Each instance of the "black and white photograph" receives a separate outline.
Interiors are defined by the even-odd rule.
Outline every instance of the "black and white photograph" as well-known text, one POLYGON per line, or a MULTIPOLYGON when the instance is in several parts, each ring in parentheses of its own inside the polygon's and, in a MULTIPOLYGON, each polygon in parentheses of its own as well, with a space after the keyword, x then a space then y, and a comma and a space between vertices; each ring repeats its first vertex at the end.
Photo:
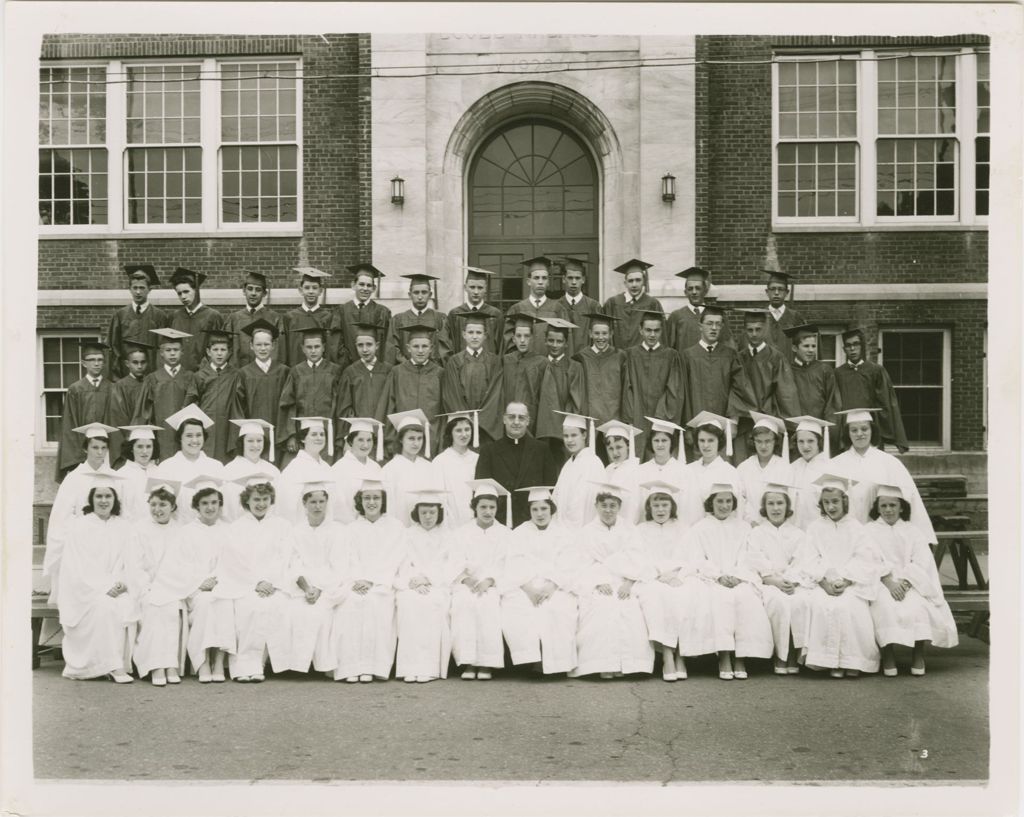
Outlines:
POLYGON ((4 727, 0 811, 21 814, 349 813, 1009 814, 1019 808, 1021 93, 1021 6, 1014 4, 659 4, 25 3, 4 6, 4 727))

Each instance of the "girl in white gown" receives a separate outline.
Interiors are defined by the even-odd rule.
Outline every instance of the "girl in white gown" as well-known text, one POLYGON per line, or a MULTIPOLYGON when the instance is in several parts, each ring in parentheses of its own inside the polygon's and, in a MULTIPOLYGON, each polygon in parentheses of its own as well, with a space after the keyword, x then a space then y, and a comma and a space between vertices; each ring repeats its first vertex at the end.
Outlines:
POLYGON ((567 529, 578 528, 590 522, 596 515, 595 497, 596 491, 595 485, 602 480, 605 467, 595 452, 595 431, 592 418, 581 415, 563 412, 556 412, 564 415, 562 427, 564 445, 567 457, 561 468, 553 490, 552 500, 559 509, 559 524, 567 529))
MULTIPOLYGON (((683 429, 677 424, 651 417, 646 417, 651 424, 650 437, 653 457, 640 465, 636 475, 639 484, 658 481, 673 485, 679 486, 680 496, 675 501, 681 498, 681 494, 687 486, 688 480, 684 455, 683 429)), ((644 503, 640 503, 637 512, 637 524, 644 523, 646 515, 644 503)))
POLYGON ((452 650, 456 664, 463 667, 462 679, 490 680, 491 669, 503 667, 504 661, 500 609, 500 601, 504 587, 498 584, 504 576, 511 530, 495 520, 500 498, 511 496, 502 486, 492 480, 473 480, 470 484, 473 492, 471 507, 474 518, 454 531, 450 552, 455 579, 453 583, 451 608, 452 650))
POLYGON ((545 674, 568 672, 576 666, 576 633, 578 618, 578 602, 570 590, 576 570, 574 559, 576 552, 569 542, 570 535, 555 518, 556 510, 549 486, 518 489, 527 492, 531 519, 516 527, 511 537, 502 585, 501 610, 502 631, 514 665, 538 664, 545 674))
POLYGON ((383 484, 367 481, 362 484, 355 507, 360 517, 346 528, 342 544, 333 550, 334 557, 331 566, 341 579, 333 616, 331 639, 337 664, 334 670, 334 680, 369 683, 376 679, 384 682, 388 679, 395 659, 396 643, 395 583, 404 555, 402 547, 404 527, 385 510, 385 502, 390 509, 391 496, 383 490, 383 484))
POLYGON ((117 683, 130 683, 131 647, 137 613, 134 594, 129 585, 128 565, 131 540, 131 526, 119 517, 120 507, 116 486, 120 480, 114 476, 99 474, 87 478, 91 483, 84 506, 85 512, 68 523, 58 590, 60 623, 64 630, 62 648, 65 665, 62 676, 74 679, 86 679, 107 676, 117 683))
POLYGON ((806 644, 810 598, 817 583, 798 569, 798 557, 806 547, 806 535, 792 522, 793 512, 792 486, 769 483, 764 488, 759 502, 761 522, 749 532, 747 544, 747 556, 749 569, 761 578, 760 595, 770 622, 775 649, 774 672, 779 675, 799 674, 798 658, 806 644))
MULTIPOLYGON (((708 488, 714 484, 729 484, 739 482, 735 467, 725 459, 732 456, 731 436, 732 422, 726 418, 706 411, 699 414, 687 423, 695 435, 698 458, 686 465, 687 482, 684 488, 679 516, 686 525, 691 526, 703 520, 705 514, 704 501, 708 488)), ((736 497, 739 507, 738 516, 742 516, 745 497, 741 493, 736 497)))
POLYGON ((925 675, 925 650, 929 644, 945 648, 956 647, 958 640, 956 625, 949 607, 944 598, 937 568, 931 551, 921 532, 907 521, 912 512, 900 486, 878 485, 871 515, 873 521, 866 526, 867 534, 880 548, 882 557, 881 582, 883 586, 870 606, 876 639, 882 650, 883 674, 894 677, 897 673, 894 648, 896 644, 913 648, 911 675, 925 675))
POLYGON ((735 512, 738 487, 735 482, 710 485, 706 492, 705 504, 707 516, 689 530, 699 573, 711 587, 711 614, 714 633, 714 646, 719 658, 719 677, 724 680, 748 678, 745 658, 770 658, 773 650, 772 628, 760 598, 760 577, 748 567, 747 542, 751 527, 735 512))
POLYGON ((636 523, 639 517, 639 474, 640 464, 635 452, 635 437, 641 430, 615 419, 599 426, 597 430, 602 433, 609 461, 600 480, 607 482, 614 483, 629 489, 622 497, 623 506, 619 515, 619 522, 632 525, 636 523))
POLYGON ((342 421, 348 423, 348 432, 345 438, 345 453, 330 467, 336 488, 332 490, 331 515, 335 521, 347 524, 356 520, 359 516, 355 508, 355 497, 364 479, 381 480, 382 468, 379 462, 383 460, 383 424, 372 418, 350 418, 342 421))
POLYGON ((232 419, 231 423, 239 429, 237 433, 240 452, 224 468, 221 474, 223 480, 220 489, 224 498, 223 517, 225 522, 233 522, 245 512, 240 503, 240 496, 246 478, 260 474, 266 474, 270 479, 270 483, 276 487, 281 474, 280 469, 270 460, 275 456, 274 433, 274 425, 261 419, 232 419))
POLYGON ((829 429, 834 423, 808 416, 800 416, 786 419, 795 424, 794 437, 796 450, 799 456, 791 465, 792 475, 792 485, 795 491, 794 508, 792 523, 805 532, 807 527, 821 515, 819 506, 820 490, 814 481, 829 469, 829 429))
POLYGON ((278 481, 279 497, 276 503, 278 514, 288 521, 294 523, 304 518, 305 512, 302 503, 304 484, 311 482, 327 482, 332 480, 331 466, 322 454, 328 446, 330 430, 333 423, 329 418, 317 417, 298 417, 294 420, 298 425, 297 441, 300 447, 295 456, 284 468, 278 481))
POLYGON ((479 455, 471 446, 478 435, 477 424, 478 410, 449 413, 444 433, 444 449, 432 460, 441 480, 438 486, 446 492, 445 517, 451 530, 471 521, 473 516, 470 506, 472 492, 468 484, 474 477, 476 465, 479 455))
POLYGON ((148 480, 155 472, 159 459, 156 440, 154 432, 159 431, 160 427, 151 425, 121 426, 122 431, 127 432, 127 438, 122 449, 124 460, 117 473, 124 479, 124 509, 123 514, 125 519, 132 522, 138 522, 143 520, 149 515, 148 498, 145 488, 148 480))
MULTIPOLYGON (((154 479, 177 482, 183 486, 202 474, 221 476, 224 465, 203 452, 207 429, 213 426, 214 421, 193 402, 164 420, 175 431, 179 449, 173 456, 163 459, 150 476, 154 479)), ((187 524, 195 517, 190 503, 194 494, 194 489, 182 487, 177 499, 181 511, 178 518, 179 524, 187 524)))
MULTIPOLYGON (((412 525, 404 530, 402 550, 404 556, 395 581, 398 637, 396 675, 408 683, 425 683, 447 676, 451 652, 451 630, 449 618, 451 588, 459 568, 455 568, 445 540, 449 530, 445 521, 444 494, 434 490, 420 490, 413 495, 411 513, 412 525)), ((362 492, 364 506, 380 502, 378 489, 362 492)))
POLYGON ((816 483, 821 490, 822 516, 807 528, 806 549, 798 559, 798 569, 818 584, 811 597, 805 664, 812 669, 829 669, 833 678, 856 677, 861 672, 878 672, 879 657, 869 605, 878 592, 881 563, 880 553, 861 524, 849 514, 851 480, 841 475, 826 473, 816 483))
POLYGON ((605 680, 619 674, 652 673, 655 654, 649 638, 636 584, 643 574, 645 561, 634 525, 620 520, 619 516, 627 490, 618 484, 600 483, 596 487, 597 516, 574 537, 575 560, 578 566, 573 587, 579 601, 579 623, 577 635, 578 662, 569 677, 574 677, 597 673, 605 680))
POLYGON ((750 415, 754 422, 750 435, 750 446, 755 452, 737 466, 737 472, 744 497, 748 500, 745 504, 742 518, 754 527, 763 519, 760 513, 760 500, 766 484, 771 483, 787 485, 792 482, 792 473, 788 458, 788 438, 783 420, 751 410, 750 415))
POLYGON ((412 505, 413 492, 428 489, 437 489, 441 484, 441 478, 432 461, 421 455, 429 450, 429 423, 425 414, 419 409, 389 415, 388 419, 396 429, 398 452, 382 469, 382 478, 385 492, 388 498, 388 515, 406 528, 412 524, 410 513, 412 505))

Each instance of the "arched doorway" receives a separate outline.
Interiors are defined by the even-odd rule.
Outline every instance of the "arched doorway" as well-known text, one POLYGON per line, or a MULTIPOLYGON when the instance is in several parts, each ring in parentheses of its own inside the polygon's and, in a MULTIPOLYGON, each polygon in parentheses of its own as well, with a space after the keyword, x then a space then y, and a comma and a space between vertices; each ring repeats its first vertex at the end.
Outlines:
MULTIPOLYGON (((538 255, 559 256, 571 255, 587 260, 587 293, 598 298, 599 264, 599 221, 600 181, 592 155, 572 131, 549 120, 518 120, 495 131, 482 143, 471 164, 467 180, 468 248, 469 264, 498 272, 491 284, 488 301, 503 309, 526 296, 521 261, 538 255)), ((561 293, 561 268, 554 268, 548 294, 557 298, 561 293)))

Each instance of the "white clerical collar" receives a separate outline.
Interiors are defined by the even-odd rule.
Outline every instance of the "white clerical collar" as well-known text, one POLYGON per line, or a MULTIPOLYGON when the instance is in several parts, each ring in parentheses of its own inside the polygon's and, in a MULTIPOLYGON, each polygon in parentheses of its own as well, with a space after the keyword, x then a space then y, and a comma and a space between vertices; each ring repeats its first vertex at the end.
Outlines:
POLYGON ((267 373, 273 362, 271 358, 265 361, 255 358, 254 361, 259 368, 265 373, 267 373))
POLYGON ((702 338, 698 342, 701 347, 706 351, 710 352, 713 351, 717 344, 711 345, 707 344, 702 338))
POLYGON ((784 304, 777 309, 769 305, 768 310, 769 312, 776 321, 780 321, 784 314, 786 309, 786 305, 784 304))

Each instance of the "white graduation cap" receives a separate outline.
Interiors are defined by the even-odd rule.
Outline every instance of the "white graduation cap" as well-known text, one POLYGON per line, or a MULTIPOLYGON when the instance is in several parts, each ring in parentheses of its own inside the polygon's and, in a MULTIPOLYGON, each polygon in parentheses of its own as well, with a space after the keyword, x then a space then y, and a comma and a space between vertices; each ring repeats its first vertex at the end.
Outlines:
POLYGON ((538 501, 552 501, 554 486, 530 486, 522 488, 514 489, 518 492, 527 492, 527 502, 530 503, 538 501))
POLYGON ((895 498, 907 501, 907 497, 901 487, 889 484, 878 484, 876 487, 876 498, 895 498))
POLYGON ((732 480, 724 481, 709 484, 706 488, 704 494, 704 500, 718 493, 725 492, 732 493, 737 502, 741 492, 739 486, 732 480))
POLYGON ((801 415, 794 417, 786 418, 787 422, 794 423, 796 427, 794 433, 802 431, 812 432, 819 435, 822 439, 822 450, 825 455, 826 459, 830 459, 830 446, 828 428, 835 425, 834 423, 807 415, 801 415))
POLYGON ((610 494, 622 501, 627 494, 631 493, 629 488, 618 483, 608 481, 588 480, 589 483, 597 487, 597 493, 605 493, 610 494))
POLYGON ((364 476, 361 480, 358 491, 376 490, 385 491, 385 484, 381 478, 374 476, 364 476))
POLYGON ((678 433, 676 460, 685 463, 685 459, 683 435, 684 429, 676 423, 649 416, 644 417, 651 425, 651 433, 659 432, 671 435, 678 433))
POLYGON ((348 434, 354 433, 363 432, 375 435, 376 441, 376 452, 375 459, 379 461, 383 460, 384 454, 383 423, 375 418, 359 417, 353 417, 351 418, 338 418, 343 422, 348 423, 348 434))
POLYGON ((133 442, 137 440, 151 440, 155 439, 155 432, 163 430, 160 426, 145 424, 131 425, 119 426, 120 430, 128 432, 128 441, 133 442))
POLYGON ((87 470, 80 472, 88 478, 91 484, 90 489, 105 488, 114 490, 116 495, 121 490, 120 486, 124 482, 125 478, 117 472, 107 467, 103 467, 97 470, 87 470))
POLYGON ((207 473, 203 473, 192 478, 184 483, 184 487, 190 488, 197 492, 209 488, 218 489, 223 482, 223 478, 213 475, 207 473))
POLYGON ((324 284, 326 283, 323 279, 332 277, 331 273, 325 272, 314 267, 310 266, 300 266, 296 267, 292 267, 293 271, 299 274, 301 278, 306 278, 306 277, 319 280, 324 284))
POLYGON ((167 328, 150 329, 149 332, 159 335, 158 346, 168 342, 181 341, 186 338, 192 337, 192 335, 183 331, 167 327, 167 328))
POLYGON ((269 461, 273 462, 275 454, 275 429, 273 424, 261 419, 255 418, 251 419, 233 419, 229 421, 238 427, 238 436, 241 437, 251 434, 267 437, 269 436, 269 447, 267 457, 269 461))
POLYGON ((846 493, 859 482, 848 477, 831 473, 824 473, 812 482, 823 490, 828 489, 834 489, 846 493))
POLYGON ((479 409, 469 409, 440 414, 436 417, 446 417, 446 425, 451 422, 460 419, 465 419, 469 420, 472 426, 472 446, 478 449, 480 445, 479 432, 479 409))
POLYGON ((410 515, 418 504, 429 504, 443 506, 446 497, 448 493, 447 491, 435 489, 419 489, 407 491, 412 498, 410 509, 410 515))
POLYGON ((244 488, 253 487, 257 485, 272 485, 275 476, 268 472, 256 470, 231 480, 235 483, 240 485, 244 488))
MULTIPOLYGON (((472 498, 485 497, 493 498, 496 500, 503 498, 507 498, 511 496, 510 492, 501 485, 496 480, 488 479, 474 479, 472 480, 467 480, 467 484, 472 488, 472 498)), ((512 517, 510 503, 506 510, 506 517, 505 524, 510 530, 512 527, 512 517)))
POLYGON ((679 485, 665 480, 651 480, 640 484, 640 487, 646 491, 648 497, 655 494, 663 493, 674 497, 680 493, 682 489, 679 485))
POLYGON ((389 421, 398 433, 409 427, 418 427, 423 430, 424 436, 423 456, 429 460, 431 451, 430 438, 430 424, 424 412, 420 408, 407 411, 399 412, 387 415, 389 421))
POLYGON ((94 422, 73 429, 74 432, 84 435, 87 439, 100 438, 109 438, 110 434, 116 432, 118 429, 100 422, 94 422))
POLYGON ((760 428, 768 429, 778 436, 782 437, 782 443, 781 456, 785 463, 789 464, 789 440, 785 422, 780 418, 751 410, 749 413, 751 418, 754 422, 752 432, 760 428))
POLYGON ((328 498, 331 492, 333 483, 325 481, 306 481, 301 484, 301 496, 303 496, 314 491, 323 491, 328 498))
POLYGON ((620 437, 628 440, 628 454, 630 458, 636 458, 635 441, 635 436, 641 432, 641 430, 627 423, 613 419, 597 427, 597 431, 601 432, 606 438, 613 437, 620 437))
POLYGON ((562 415, 564 418, 562 424, 563 429, 568 428, 578 428, 587 432, 588 436, 588 447, 592 450, 596 450, 596 430, 595 428, 596 418, 589 416, 553 409, 554 413, 562 415))
POLYGON ((770 493, 781 493, 788 497, 792 503, 793 497, 792 491, 797 490, 795 486, 789 485, 784 483, 776 482, 768 482, 763 485, 761 493, 762 501, 765 494, 770 493))
POLYGON ((731 457, 733 452, 732 444, 731 425, 731 419, 708 411, 702 411, 685 424, 690 428, 697 429, 703 425, 709 425, 718 428, 724 432, 725 440, 725 453, 727 457, 731 457))
POLYGON ((850 424, 860 422, 874 422, 873 412, 881 412, 882 408, 857 408, 834 412, 838 416, 845 416, 845 424, 850 424))
POLYGON ((155 491, 161 489, 165 490, 171 494, 176 498, 179 495, 182 484, 179 480, 166 479, 161 477, 151 477, 147 479, 145 490, 146 495, 149 496, 155 491))
POLYGON ((334 442, 333 423, 332 418, 311 416, 312 417, 295 417, 294 421, 298 423, 299 430, 302 431, 314 428, 318 428, 324 431, 326 436, 327 452, 329 457, 333 457, 334 451, 334 442))
POLYGON ((209 417, 195 402, 190 404, 166 418, 164 422, 176 431, 186 420, 195 420, 201 423, 204 430, 208 429, 214 425, 214 420, 209 417))

